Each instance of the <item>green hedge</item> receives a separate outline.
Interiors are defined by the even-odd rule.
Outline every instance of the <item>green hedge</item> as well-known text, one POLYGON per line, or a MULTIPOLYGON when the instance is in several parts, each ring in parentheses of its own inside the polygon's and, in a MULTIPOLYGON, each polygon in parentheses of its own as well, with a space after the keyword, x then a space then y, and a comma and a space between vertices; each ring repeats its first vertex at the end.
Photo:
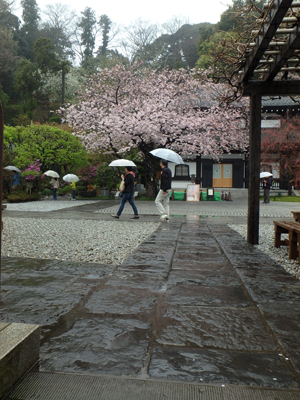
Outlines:
POLYGON ((7 196, 7 201, 10 203, 24 202, 35 201, 39 200, 41 197, 38 193, 28 194, 24 192, 17 192, 19 193, 14 193, 7 196))

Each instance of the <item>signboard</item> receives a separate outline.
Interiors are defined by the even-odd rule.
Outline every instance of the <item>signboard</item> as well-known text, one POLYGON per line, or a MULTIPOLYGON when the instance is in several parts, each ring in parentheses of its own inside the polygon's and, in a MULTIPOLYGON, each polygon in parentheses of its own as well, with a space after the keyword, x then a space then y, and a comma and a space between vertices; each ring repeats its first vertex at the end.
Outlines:
POLYGON ((186 201, 200 201, 200 185, 198 184, 188 184, 187 187, 186 197, 186 201))

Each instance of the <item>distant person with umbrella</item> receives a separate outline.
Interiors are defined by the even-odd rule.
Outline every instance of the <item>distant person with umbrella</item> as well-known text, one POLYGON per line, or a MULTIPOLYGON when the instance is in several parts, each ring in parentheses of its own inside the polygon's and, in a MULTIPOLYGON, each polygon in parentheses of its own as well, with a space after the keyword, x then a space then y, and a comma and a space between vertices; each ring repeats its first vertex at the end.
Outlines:
POLYGON ((76 200, 76 182, 80 181, 79 180, 78 176, 74 174, 68 174, 64 176, 63 175, 63 180, 69 183, 70 183, 72 190, 72 200, 76 200))
POLYGON ((159 212, 161 215, 160 219, 162 220, 169 221, 169 208, 170 196, 172 176, 171 170, 167 167, 167 161, 165 160, 161 160, 160 165, 162 169, 161 174, 161 183, 160 190, 155 200, 155 203, 159 212))
POLYGON ((114 214, 110 215, 114 218, 119 218, 124 208, 126 202, 128 201, 132 208, 134 212, 134 215, 130 218, 133 219, 137 219, 139 218, 138 211, 134 202, 134 181, 135 175, 132 170, 132 166, 125 166, 125 176, 123 173, 121 176, 125 183, 125 188, 123 192, 119 209, 116 214, 114 214))
POLYGON ((272 185, 273 180, 272 179, 272 175, 269 176, 264 178, 263 184, 264 192, 264 199, 263 203, 270 203, 270 189, 272 185))
POLYGON ((18 188, 20 184, 19 179, 19 175, 17 171, 16 170, 12 170, 13 175, 12 176, 12 190, 14 190, 18 189, 18 188))
POLYGON ((50 182, 51 188, 52 186, 53 194, 53 200, 57 200, 57 190, 59 187, 59 179, 54 177, 53 177, 50 182))

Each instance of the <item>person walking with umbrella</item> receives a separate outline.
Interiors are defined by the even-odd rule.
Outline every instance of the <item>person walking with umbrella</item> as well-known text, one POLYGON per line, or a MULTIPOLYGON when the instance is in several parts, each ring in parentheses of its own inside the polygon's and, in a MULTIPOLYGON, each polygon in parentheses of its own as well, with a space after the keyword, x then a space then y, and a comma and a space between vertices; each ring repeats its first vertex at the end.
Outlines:
POLYGON ((50 185, 52 185, 53 193, 53 200, 57 200, 57 190, 59 187, 59 179, 54 177, 53 177, 50 182, 50 185))
POLYGON ((270 203, 270 189, 272 185, 272 175, 269 176, 264 178, 263 184, 264 192, 264 199, 263 203, 270 203))
POLYGON ((18 172, 16 170, 12 170, 13 173, 12 178, 12 190, 14 190, 18 189, 19 185, 20 185, 19 176, 18 172))
POLYGON ((168 221, 169 219, 169 209, 170 195, 172 175, 171 171, 167 166, 167 161, 165 160, 161 160, 160 165, 162 169, 161 174, 161 183, 160 190, 155 200, 155 203, 159 212, 161 215, 160 219, 163 220, 168 221))
POLYGON ((137 219, 139 218, 138 211, 134 202, 134 179, 135 175, 132 170, 132 166, 126 166, 125 169, 125 175, 123 174, 122 173, 121 177, 124 181, 125 185, 125 188, 123 192, 119 209, 116 214, 114 214, 110 215, 114 218, 119 218, 124 208, 126 202, 128 201, 132 208, 134 212, 134 215, 130 218, 133 219, 137 219))

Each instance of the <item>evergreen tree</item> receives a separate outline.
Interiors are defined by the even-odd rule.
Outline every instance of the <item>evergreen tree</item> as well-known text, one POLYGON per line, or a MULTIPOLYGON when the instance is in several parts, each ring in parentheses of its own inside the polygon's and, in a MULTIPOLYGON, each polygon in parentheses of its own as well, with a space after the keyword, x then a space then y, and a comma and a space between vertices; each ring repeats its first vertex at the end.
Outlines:
POLYGON ((82 56, 82 66, 87 67, 93 58, 93 54, 95 46, 95 32, 96 20, 95 13, 90 7, 86 7, 83 12, 81 12, 82 16, 81 20, 78 26, 82 29, 81 38, 81 44, 84 48, 82 56))
POLYGON ((102 31, 102 45, 99 49, 100 56, 101 55, 105 55, 108 46, 109 40, 109 34, 111 27, 111 21, 107 15, 101 15, 99 23, 99 25, 102 31))
POLYGON ((19 41, 20 51, 20 55, 24 56, 27 59, 33 61, 33 54, 32 52, 34 43, 39 36, 39 22, 40 20, 39 9, 37 5, 36 0, 21 0, 21 5, 23 9, 22 16, 23 24, 20 30, 19 41))

